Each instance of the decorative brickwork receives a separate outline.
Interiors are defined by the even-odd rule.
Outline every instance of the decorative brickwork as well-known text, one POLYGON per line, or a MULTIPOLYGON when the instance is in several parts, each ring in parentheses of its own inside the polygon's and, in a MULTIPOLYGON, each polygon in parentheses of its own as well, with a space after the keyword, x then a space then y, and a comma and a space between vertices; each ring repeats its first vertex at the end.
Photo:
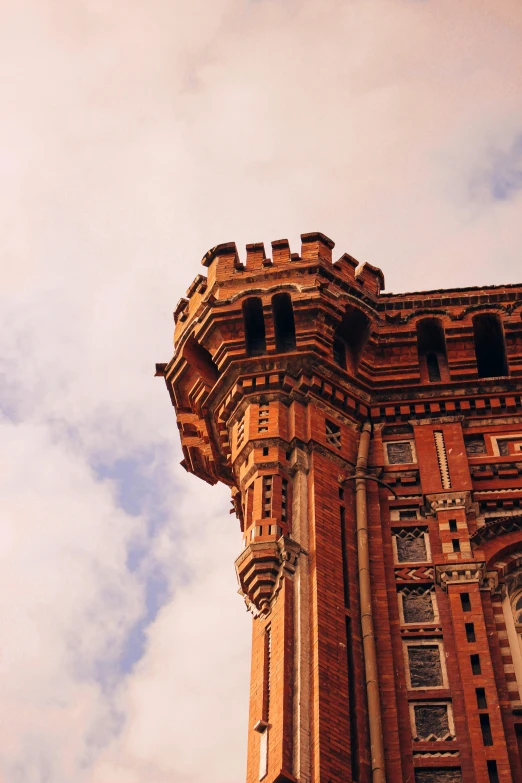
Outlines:
POLYGON ((170 363, 157 365, 175 408, 183 452, 183 467, 211 484, 221 481, 230 488, 244 543, 236 562, 240 592, 254 618, 246 783, 509 783, 522 783, 522 336, 522 285, 386 294, 381 271, 346 254, 332 262, 333 242, 320 233, 303 234, 300 253, 292 253, 286 240, 275 241, 269 254, 261 243, 248 244, 243 260, 233 243, 216 246, 202 259, 208 275, 197 275, 175 310, 175 353, 170 363))

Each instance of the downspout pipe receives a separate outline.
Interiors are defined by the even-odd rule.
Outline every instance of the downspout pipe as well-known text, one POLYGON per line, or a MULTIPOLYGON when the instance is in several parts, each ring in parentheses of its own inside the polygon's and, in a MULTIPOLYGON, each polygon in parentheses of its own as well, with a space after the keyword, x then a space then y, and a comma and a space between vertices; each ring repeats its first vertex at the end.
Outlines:
POLYGON ((385 769, 384 748, 376 650, 372 604, 368 528, 367 492, 366 488, 368 459, 371 434, 371 426, 369 422, 365 422, 361 430, 355 474, 356 523, 357 531, 358 570, 360 601, 360 611, 368 709, 372 775, 372 783, 385 783, 385 769))

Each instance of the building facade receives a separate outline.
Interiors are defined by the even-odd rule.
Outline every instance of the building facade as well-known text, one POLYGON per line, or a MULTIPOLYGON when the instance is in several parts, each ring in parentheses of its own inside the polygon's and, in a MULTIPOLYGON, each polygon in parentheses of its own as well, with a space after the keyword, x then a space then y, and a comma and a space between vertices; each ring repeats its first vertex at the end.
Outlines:
POLYGON ((301 253, 292 253, 286 240, 275 241, 269 259, 262 244, 248 244, 243 264, 233 243, 216 246, 203 257, 208 276, 198 275, 175 310, 175 353, 170 363, 157 365, 157 374, 164 377, 176 412, 186 469, 211 484, 221 481, 230 487, 244 545, 236 561, 239 589, 253 618, 247 783, 497 783, 522 782, 522 284, 389 295, 381 271, 346 254, 332 262, 333 241, 319 233, 302 235, 301 253))

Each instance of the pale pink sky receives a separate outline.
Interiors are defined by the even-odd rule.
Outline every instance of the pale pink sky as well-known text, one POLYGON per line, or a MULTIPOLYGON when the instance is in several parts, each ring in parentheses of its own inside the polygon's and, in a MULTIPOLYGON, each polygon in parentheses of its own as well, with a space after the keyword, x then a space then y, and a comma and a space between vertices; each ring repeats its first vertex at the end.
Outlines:
POLYGON ((198 272, 204 251, 219 242, 235 240, 242 253, 245 243, 287 237, 298 252, 301 232, 320 230, 334 239, 339 257, 344 251, 382 268, 390 291, 521 281, 522 277, 522 9, 519 0, 148 0, 20 0, 0 8, 2 122, 0 128, 2 279, 0 310, 0 577, 0 724, 0 777, 7 783, 240 783, 244 778, 250 623, 238 594, 232 562, 242 546, 237 521, 228 514, 229 496, 223 488, 210 488, 182 471, 174 415, 163 383, 152 377, 154 363, 172 356, 172 308, 198 272))

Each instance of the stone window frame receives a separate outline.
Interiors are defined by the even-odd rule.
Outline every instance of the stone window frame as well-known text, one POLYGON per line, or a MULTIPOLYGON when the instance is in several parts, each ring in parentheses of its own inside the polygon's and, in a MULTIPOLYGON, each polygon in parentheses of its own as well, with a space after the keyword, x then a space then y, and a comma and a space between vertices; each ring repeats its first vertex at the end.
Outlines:
POLYGON ((415 741, 426 742, 441 742, 456 741, 456 734, 453 709, 451 701, 445 700, 440 701, 414 701, 409 703, 410 725, 412 733, 412 739, 415 741), (447 737, 434 740, 426 740, 418 738, 415 717, 415 707, 419 707, 422 706, 447 706, 448 723, 451 740, 447 737))
MULTIPOLYGON (((392 529, 392 545, 394 561, 394 564, 398 566, 404 566, 412 564, 425 563, 432 563, 432 555, 430 543, 429 533, 427 529, 423 532, 426 551, 426 560, 421 560, 405 561, 399 560, 396 539, 396 532, 397 528, 392 529)), ((416 526, 420 528, 425 527, 422 525, 416 526)), ((412 525, 412 529, 416 528, 412 525)), ((401 529, 407 529, 406 527, 401 529)))
POLYGON ((442 639, 413 639, 411 640, 403 640, 403 649, 406 677, 407 690, 415 692, 430 690, 445 690, 449 689, 446 661, 444 651, 444 644, 442 639), (443 684, 418 687, 413 687, 411 683, 409 663, 408 650, 409 647, 419 647, 421 646, 438 647, 441 666, 442 678, 443 684))
POLYGON ((406 622, 404 617, 403 598, 404 593, 408 590, 412 592, 420 588, 416 586, 409 587, 403 586, 397 591, 399 610, 400 624, 407 627, 417 625, 427 626, 428 625, 435 625, 440 623, 440 618, 436 596, 435 587, 434 585, 426 585, 426 591, 430 592, 434 616, 433 620, 422 623, 410 623, 406 622))
POLYGON ((490 436, 491 445, 494 456, 501 456, 498 441, 513 440, 520 441, 520 445, 514 450, 522 453, 522 432, 520 433, 511 434, 507 433, 503 434, 498 434, 490 436))
POLYGON ((392 466, 403 465, 413 465, 418 463, 418 459, 415 444, 415 440, 412 438, 405 438, 405 439, 385 441, 383 444, 384 448, 384 464, 392 466), (412 454, 412 462, 397 463, 391 462, 390 463, 388 453, 388 445, 399 445, 401 444, 409 444, 411 448, 412 454))

